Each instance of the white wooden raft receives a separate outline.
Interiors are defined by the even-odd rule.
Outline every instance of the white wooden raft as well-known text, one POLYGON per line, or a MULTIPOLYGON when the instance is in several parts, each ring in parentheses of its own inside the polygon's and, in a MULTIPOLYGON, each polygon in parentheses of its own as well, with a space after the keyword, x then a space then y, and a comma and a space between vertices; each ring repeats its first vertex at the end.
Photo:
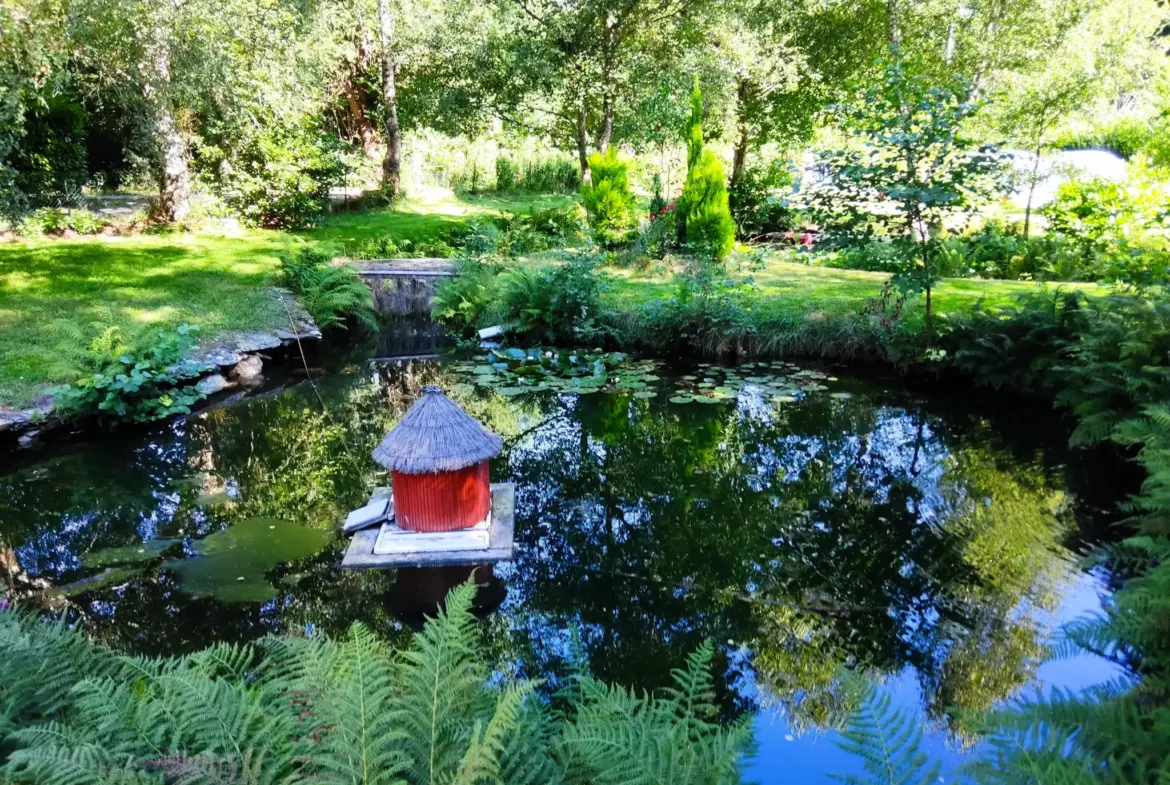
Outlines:
POLYGON ((451 534, 458 536, 445 543, 441 535, 424 533, 398 534, 393 539, 409 536, 418 538, 418 548, 407 550, 395 546, 392 553, 376 553, 376 546, 380 538, 385 542, 383 530, 388 526, 398 529, 392 524, 384 524, 380 527, 361 530, 354 534, 341 565, 343 569, 353 570, 441 566, 464 564, 487 564, 512 559, 514 540, 514 505, 515 487, 513 483, 492 483, 491 488, 492 506, 487 528, 487 545, 475 543, 476 547, 468 547, 478 536, 472 528, 470 536, 457 531, 451 534))

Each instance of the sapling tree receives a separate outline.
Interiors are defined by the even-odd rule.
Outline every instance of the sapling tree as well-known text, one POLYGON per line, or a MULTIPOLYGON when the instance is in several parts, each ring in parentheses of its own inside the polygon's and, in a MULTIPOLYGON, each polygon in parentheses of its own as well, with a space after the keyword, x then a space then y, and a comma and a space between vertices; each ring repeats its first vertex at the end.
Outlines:
POLYGON ((971 98, 969 82, 957 81, 937 85, 914 71, 912 62, 895 59, 884 67, 883 79, 852 104, 834 108, 841 125, 854 135, 858 145, 821 154, 821 163, 830 175, 806 195, 808 205, 830 229, 843 229, 854 239, 871 239, 877 234, 904 248, 904 264, 891 280, 902 293, 924 292, 927 345, 933 335, 932 291, 941 277, 937 249, 940 230, 993 195, 1006 191, 1010 181, 1006 158, 993 147, 976 145, 963 137, 960 126, 979 109, 971 98))

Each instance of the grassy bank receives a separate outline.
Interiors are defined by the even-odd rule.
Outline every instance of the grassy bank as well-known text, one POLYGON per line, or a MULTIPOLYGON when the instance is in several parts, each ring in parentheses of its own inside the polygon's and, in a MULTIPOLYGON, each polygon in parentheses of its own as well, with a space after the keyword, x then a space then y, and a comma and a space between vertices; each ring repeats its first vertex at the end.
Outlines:
MULTIPOLYGON (((76 346, 76 327, 84 329, 95 323, 118 326, 128 340, 148 328, 198 323, 206 337, 227 329, 264 329, 282 325, 285 314, 267 295, 281 250, 299 241, 314 244, 336 255, 372 238, 389 235, 398 240, 426 241, 456 226, 500 212, 518 213, 567 204, 566 195, 524 195, 459 198, 443 193, 428 193, 395 207, 334 213, 314 229, 297 233, 250 230, 48 240, 0 244, 0 405, 26 406, 44 386, 61 380, 54 370, 61 356, 76 346)), ((758 322, 785 323, 789 338, 799 331, 823 342, 835 340, 833 331, 847 321, 820 318, 856 314, 866 301, 881 293, 884 274, 811 267, 772 259, 750 275, 754 285, 744 290, 744 301, 758 322)), ((670 272, 638 274, 622 269, 610 269, 606 303, 631 318, 643 304, 678 293, 670 272)), ((948 280, 936 291, 936 310, 942 314, 958 312, 981 300, 999 304, 1038 287, 1030 283, 948 280)), ((912 298, 905 310, 911 319, 921 310, 921 298, 912 298)), ((772 346, 781 352, 792 345, 772 346)))
MULTIPOLYGON (((827 316, 840 316, 857 313, 864 301, 880 295, 889 274, 819 267, 769 258, 762 270, 732 274, 732 281, 750 281, 752 285, 745 293, 747 301, 758 316, 765 320, 790 317, 803 317, 818 313, 827 316)), ((945 279, 934 292, 933 298, 936 315, 965 311, 981 300, 989 306, 1009 304, 1024 294, 1042 289, 1044 285, 1028 282, 945 279)), ((630 310, 654 299, 676 295, 679 287, 668 274, 638 274, 628 270, 614 270, 609 273, 611 281, 606 298, 616 310, 630 310)), ((1066 283, 1048 284, 1049 288, 1077 289, 1091 295, 1105 294, 1109 288, 1096 284, 1066 283)), ((907 314, 919 314, 923 306, 923 297, 909 297, 905 307, 907 314)))

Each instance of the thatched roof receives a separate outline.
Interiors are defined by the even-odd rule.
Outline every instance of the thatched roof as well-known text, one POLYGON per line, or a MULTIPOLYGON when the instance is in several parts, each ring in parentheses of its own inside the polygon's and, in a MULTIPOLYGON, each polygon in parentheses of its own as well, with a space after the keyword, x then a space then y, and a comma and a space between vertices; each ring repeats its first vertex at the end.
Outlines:
POLYGON ((410 474, 421 474, 454 471, 473 465, 497 455, 502 449, 502 439, 485 428, 444 395, 438 386, 427 385, 423 389, 423 394, 373 452, 373 460, 390 470, 410 474))

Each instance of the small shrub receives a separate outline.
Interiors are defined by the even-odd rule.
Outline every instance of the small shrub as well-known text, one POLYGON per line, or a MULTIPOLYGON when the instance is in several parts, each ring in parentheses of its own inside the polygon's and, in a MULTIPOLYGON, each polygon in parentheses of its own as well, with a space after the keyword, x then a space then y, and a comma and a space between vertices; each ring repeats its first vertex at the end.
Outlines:
POLYGON ((605 154, 594 153, 589 159, 592 182, 581 185, 582 199, 597 238, 604 246, 613 247, 628 242, 637 224, 637 213, 636 200, 629 185, 629 162, 619 157, 616 148, 611 146, 605 154))
POLYGON ((96 234, 105 226, 105 222, 96 215, 90 211, 85 209, 71 210, 68 216, 68 224, 71 229, 79 234, 96 234))
POLYGON ((69 217, 63 209, 57 208, 40 208, 23 217, 17 229, 19 235, 26 238, 36 238, 45 235, 61 235, 69 226, 69 217))
POLYGON ((560 264, 537 267, 523 266, 510 269, 501 276, 500 298, 503 318, 513 326, 514 331, 538 343, 593 342, 605 336, 607 331, 601 318, 601 297, 602 283, 595 271, 597 258, 583 253, 566 253, 560 264))
POLYGON ((767 166, 746 168, 729 193, 729 207, 741 239, 757 238, 793 230, 798 224, 797 215, 790 205, 787 198, 793 183, 792 175, 782 161, 774 161, 767 166))
POLYGON ((668 203, 663 193, 663 188, 662 179, 660 173, 654 172, 652 178, 652 195, 649 206, 649 215, 652 218, 661 213, 668 203))
POLYGON ((736 228, 730 212, 729 201, 722 164, 714 152, 704 147, 701 127, 702 113, 701 91, 696 77, 692 101, 692 112, 688 129, 688 172, 679 202, 687 245, 703 255, 721 262, 733 248, 736 228))
POLYGON ((321 329, 346 328, 348 323, 354 321, 371 330, 377 330, 371 292, 358 276, 356 270, 350 265, 331 265, 327 254, 309 247, 303 247, 280 257, 282 283, 295 293, 321 329))
POLYGON ((517 187, 518 181, 518 175, 516 166, 511 160, 501 154, 496 159, 495 163, 496 181, 496 190, 504 192, 512 191, 517 187))
POLYGON ((641 229, 639 237, 634 246, 634 253, 639 260, 661 260, 670 252, 678 248, 678 212, 674 204, 662 205, 657 212, 652 213, 650 219, 641 229))
POLYGON ((190 406, 205 396, 194 385, 186 384, 211 368, 185 358, 194 345, 198 326, 182 325, 173 333, 157 333, 146 336, 133 347, 123 344, 117 327, 106 327, 90 338, 76 358, 76 378, 72 383, 50 389, 55 408, 66 418, 93 416, 106 423, 151 421, 190 411, 190 406))

